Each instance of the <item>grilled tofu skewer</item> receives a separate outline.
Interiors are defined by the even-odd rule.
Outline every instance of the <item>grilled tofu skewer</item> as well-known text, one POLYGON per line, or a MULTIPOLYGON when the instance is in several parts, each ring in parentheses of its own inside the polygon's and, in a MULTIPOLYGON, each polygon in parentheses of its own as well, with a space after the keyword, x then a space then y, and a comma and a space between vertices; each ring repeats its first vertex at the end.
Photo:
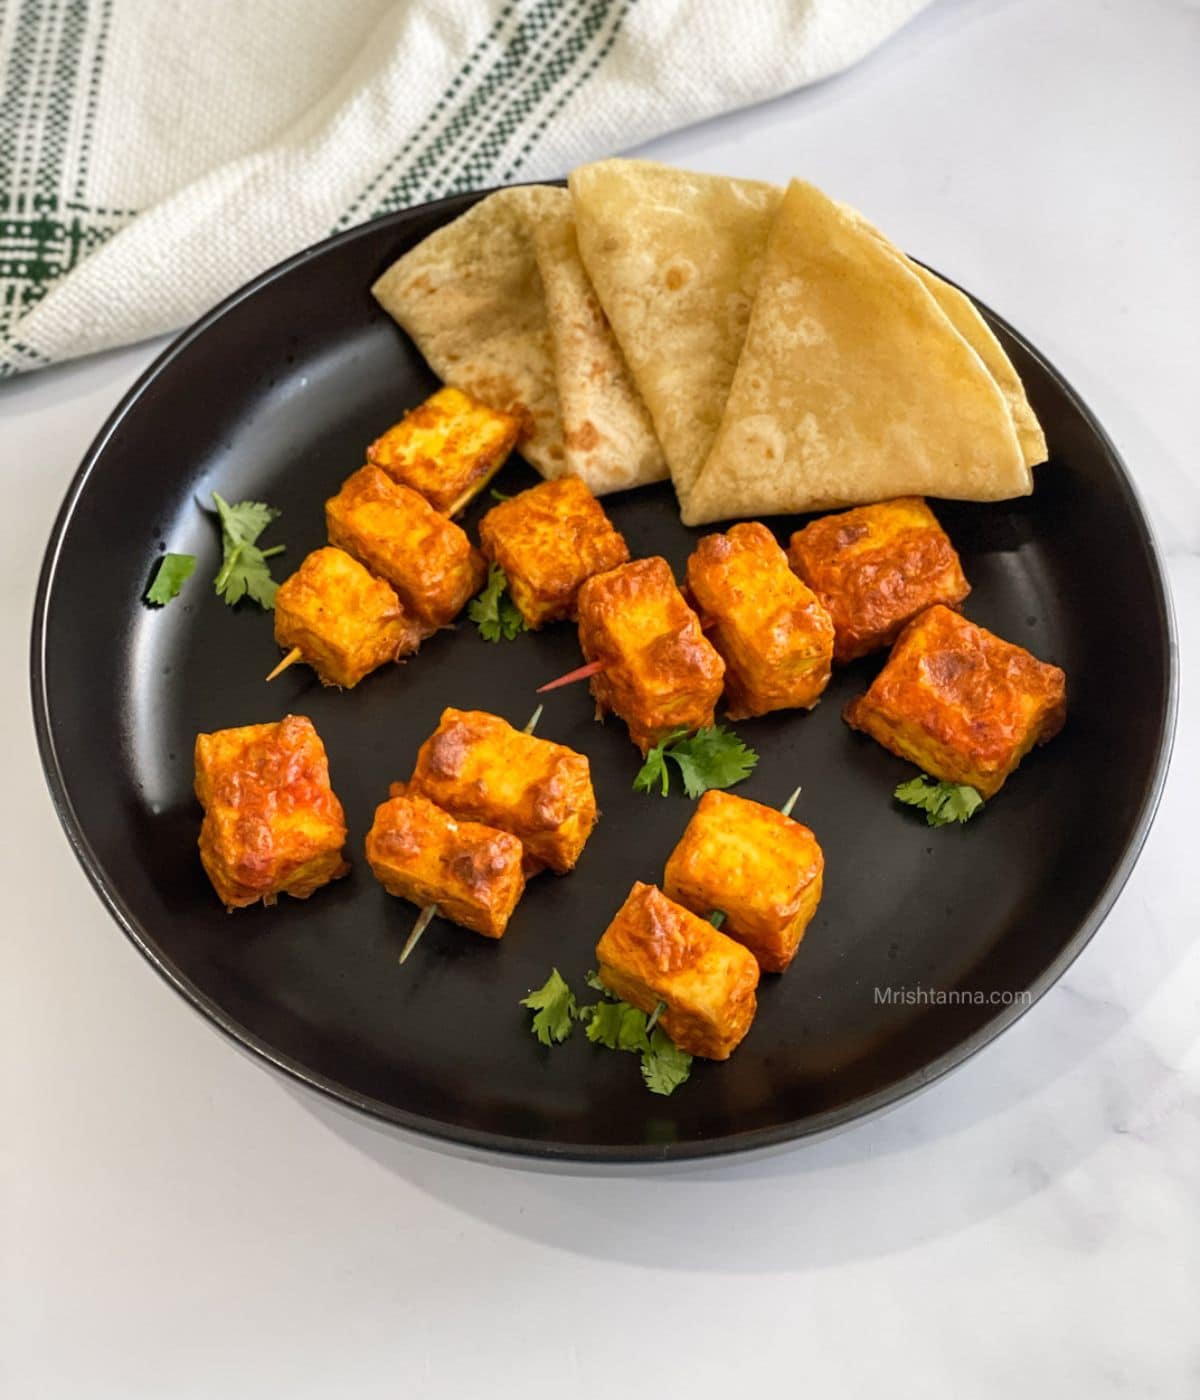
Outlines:
POLYGON ((725 664, 704 634, 698 617, 679 590, 668 561, 658 556, 633 561, 589 578, 580 588, 578 600, 580 646, 587 662, 595 667, 589 681, 599 714, 611 711, 626 723, 631 739, 644 754, 666 735, 681 728, 692 731, 712 725, 724 682, 725 664))
POLYGON ((378 667, 415 651, 425 633, 406 611, 393 588, 345 552, 330 545, 310 553, 278 590, 275 602, 275 639, 290 650, 266 678, 269 682, 301 658, 313 667, 323 684, 351 688, 378 667))
POLYGON ((510 832, 521 841, 527 854, 527 875, 545 867, 563 875, 574 867, 596 822, 597 810, 587 757, 567 747, 520 731, 492 713, 447 708, 441 715, 437 729, 420 747, 408 786, 461 819, 476 821, 510 832))
POLYGON ((503 465, 519 438, 520 424, 514 416, 485 406, 457 388, 445 386, 411 411, 367 448, 367 461, 387 473, 394 481, 421 494, 436 511, 450 518, 459 512, 483 489, 503 465))
MULTIPOLYGON (((468 885, 483 886, 482 864, 491 869, 503 868, 503 850, 497 862, 497 852, 504 843, 494 840, 484 860, 472 850, 462 851, 462 833, 468 833, 477 841, 484 839, 483 833, 515 842, 522 865, 521 890, 529 863, 522 841, 493 825, 476 822, 459 822, 442 807, 418 795, 411 784, 395 783, 392 788, 392 799, 379 808, 375 820, 375 859, 371 859, 371 840, 368 836, 368 861, 388 890, 413 900, 417 890, 433 890, 433 882, 426 872, 422 883, 412 867, 424 856, 420 840, 413 840, 412 804, 419 804, 428 828, 433 821, 431 812, 439 813, 444 820, 436 838, 443 856, 457 846, 452 863, 455 869, 465 869, 468 885), (393 861, 389 866, 377 828, 405 819, 406 835, 392 841, 393 861)), ((400 953, 400 964, 406 961, 435 916, 443 911, 439 901, 424 904, 400 953)), ((451 890, 459 901, 459 913, 446 913, 450 919, 481 932, 490 932, 472 922, 475 913, 469 909, 465 919, 461 913, 462 890, 451 890)), ((537 706, 521 733, 531 735, 542 715, 542 706, 537 706)), ((514 907, 522 891, 518 889, 512 903, 514 907)), ((499 937, 504 925, 490 937, 499 937)), ((507 925, 509 909, 502 922, 507 925)))
POLYGON ((685 594, 698 614, 707 637, 725 662, 726 705, 729 718, 736 721, 783 709, 812 709, 829 683, 834 645, 834 626, 820 598, 790 569, 788 558, 766 526, 757 521, 734 524, 726 533, 703 536, 687 563, 685 594))
MULTIPOLYGON (((682 891, 671 887, 671 865, 668 864, 668 888, 672 898, 690 908, 695 912, 700 912, 696 904, 704 902, 702 898, 698 901, 689 901, 682 891)), ((727 918, 726 912, 719 908, 711 908, 707 915, 708 920, 716 930, 722 930, 727 918)), ((654 1028, 660 1017, 668 1008, 667 1002, 660 999, 647 1021, 647 1035, 654 1028)), ((802 789, 798 785, 779 810, 783 818, 789 818, 802 789)), ((735 931, 730 934, 740 943, 748 940, 738 938, 735 931)), ((768 970, 766 962, 759 958, 760 966, 768 970)))
POLYGON ((703 794, 664 871, 663 888, 669 898, 695 913, 708 918, 753 954, 763 971, 784 972, 789 965, 819 904, 823 886, 824 856, 812 830, 790 816, 800 792, 798 787, 778 811, 734 794, 713 790, 703 794))
POLYGON ((342 807, 331 786, 327 756, 321 740, 308 717, 290 715, 279 721, 198 734, 195 745, 195 793, 205 813, 199 839, 200 858, 217 894, 229 910, 259 902, 272 906, 282 893, 304 899, 328 882, 347 874, 350 868, 344 857, 346 826, 342 807))
POLYGON ((565 477, 543 482, 496 505, 483 516, 479 528, 481 548, 488 561, 504 570, 511 598, 528 628, 534 631, 550 621, 576 618, 580 591, 587 580, 629 561, 629 552, 625 540, 609 520, 602 506, 579 478, 565 477))
POLYGON ((518 838, 488 825, 459 820, 433 802, 397 784, 388 800, 379 806, 366 840, 366 857, 373 872, 389 893, 420 906, 420 913, 399 957, 404 963, 433 918, 438 912, 461 926, 493 939, 501 938, 524 889, 524 850, 518 838))
POLYGON ((661 1021, 664 1031, 679 1048, 691 1054, 718 1060, 726 1060, 748 1031, 755 1014, 759 966, 750 951, 652 885, 637 882, 595 947, 601 981, 619 998, 661 1021))
POLYGON ((415 651, 424 637, 453 620, 482 580, 483 558, 449 516, 464 507, 502 465, 517 440, 519 425, 512 416, 489 409, 448 386, 414 409, 367 449, 368 465, 353 474, 326 506, 330 549, 314 551, 282 588, 276 601, 276 638, 290 649, 265 679, 272 681, 300 659, 308 661, 326 684, 351 686, 384 661, 415 651))

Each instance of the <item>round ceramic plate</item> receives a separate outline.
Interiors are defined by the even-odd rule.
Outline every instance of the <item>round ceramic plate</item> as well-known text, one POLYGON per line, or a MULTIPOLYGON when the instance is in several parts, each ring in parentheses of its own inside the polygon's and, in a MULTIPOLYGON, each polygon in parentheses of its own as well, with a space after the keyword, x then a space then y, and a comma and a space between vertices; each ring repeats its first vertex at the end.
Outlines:
MULTIPOLYGON (((1063 379, 1001 320, 985 312, 1019 370, 1051 444, 1032 498, 996 505, 936 504, 973 586, 967 616, 1067 669, 1070 713, 1062 735, 1029 757, 998 798, 967 826, 933 830, 890 794, 914 770, 841 722, 842 705, 867 687, 881 656, 841 669, 814 713, 785 712, 736 726, 762 757, 738 793, 775 805, 802 784, 795 816, 813 828, 826 854, 825 896, 788 974, 763 977, 756 1023, 729 1063, 696 1062, 690 1080, 667 1099, 643 1088, 636 1058, 592 1047, 580 1032, 552 1051, 535 1042, 519 1000, 556 966, 581 991, 597 938, 635 880, 656 881, 693 808, 682 794, 646 796, 630 790, 640 760, 619 722, 595 723, 586 686, 551 693, 538 733, 588 754, 603 816, 574 874, 535 878, 499 944, 437 920, 403 969, 396 959, 415 912, 378 886, 361 856, 364 833, 391 780, 404 777, 444 706, 489 709, 521 725, 536 705, 535 687, 580 663, 572 625, 489 645, 466 620, 430 640, 412 662, 376 673, 350 694, 322 688, 303 665, 264 685, 276 657, 271 616, 249 603, 229 610, 210 589, 220 554, 209 494, 266 500, 284 511, 269 537, 287 544, 279 578, 324 541, 323 502, 363 460, 364 446, 436 386, 420 355, 370 298, 369 285, 393 259, 481 197, 467 194, 382 219, 333 238, 260 277, 185 333, 141 378, 100 433, 71 486, 48 547, 35 610, 31 675, 40 746, 53 798, 80 862, 121 927, 170 983, 223 1030, 291 1075, 380 1118, 460 1143, 547 1157, 659 1161, 761 1146, 842 1125, 893 1103, 954 1067, 1002 1031, 1064 971, 1096 929, 1129 874, 1152 818, 1168 758, 1174 702, 1172 623, 1162 573, 1144 517, 1113 446, 1063 379), (192 753, 196 732, 276 719, 289 712, 309 715, 324 740, 351 831, 352 876, 302 901, 226 914, 198 863, 192 753), (139 601, 163 550, 196 553, 199 567, 177 600, 157 611, 139 601)), ((683 528, 666 484, 604 501, 634 555, 664 554, 680 574, 699 533, 683 528)), ((514 459, 498 481, 510 493, 536 478, 514 459)), ((783 542, 802 520, 770 521, 783 542)), ((466 514, 469 530, 491 502, 485 497, 466 514)))

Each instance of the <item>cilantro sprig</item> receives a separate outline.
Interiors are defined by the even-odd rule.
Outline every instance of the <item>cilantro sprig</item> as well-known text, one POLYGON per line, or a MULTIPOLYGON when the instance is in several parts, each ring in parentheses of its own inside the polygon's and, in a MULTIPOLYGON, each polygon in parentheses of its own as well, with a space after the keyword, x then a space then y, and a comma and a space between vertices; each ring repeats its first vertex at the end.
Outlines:
POLYGON ((197 560, 194 555, 187 554, 167 553, 161 560, 145 596, 145 601, 158 606, 164 606, 178 595, 184 582, 191 576, 195 569, 197 560))
POLYGON ((984 799, 974 787, 941 781, 933 782, 925 774, 897 785, 893 796, 900 802, 925 811, 927 824, 932 827, 939 827, 953 822, 966 823, 984 804, 984 799))
POLYGON ((713 725, 690 735, 686 728, 680 728, 666 736, 650 750, 633 783, 634 791, 651 793, 657 785, 662 796, 668 795, 670 786, 669 759, 678 766, 686 795, 694 800, 711 788, 729 788, 747 777, 758 762, 758 755, 733 732, 720 725, 713 725))
POLYGON ((513 639, 526 629, 525 621, 516 605, 507 593, 508 581, 504 571, 498 564, 492 563, 489 568, 487 580, 484 588, 470 604, 468 610, 469 617, 477 626, 483 638, 490 642, 513 639))
POLYGON ((578 1019, 579 1011, 574 994, 555 967, 546 982, 541 988, 532 991, 519 1004, 535 1011, 531 1027, 539 1042, 546 1046, 565 1041, 573 1027, 573 1019, 578 1019))
POLYGON ((546 983, 529 994, 520 1004, 536 1011, 531 1028, 541 1044, 548 1046, 566 1041, 577 1021, 585 1024, 585 1034, 591 1043, 607 1049, 638 1054, 643 1080, 650 1092, 668 1096, 689 1077, 693 1057, 675 1045, 660 1027, 649 1028, 646 1013, 616 997, 593 970, 586 975, 587 985, 603 993, 603 999, 592 1005, 579 1005, 557 969, 553 969, 546 983))
POLYGON ((650 1037, 650 1049, 641 1053, 641 1072, 647 1087, 652 1093, 667 1096, 688 1079, 691 1070, 692 1056, 675 1045, 661 1028, 656 1027, 650 1037))
POLYGON ((214 591, 231 607, 248 595, 265 610, 273 609, 277 585, 271 574, 267 559, 284 551, 282 544, 262 551, 257 545, 258 537, 281 512, 261 502, 245 501, 230 506, 216 491, 211 495, 220 519, 224 561, 214 581, 214 591))

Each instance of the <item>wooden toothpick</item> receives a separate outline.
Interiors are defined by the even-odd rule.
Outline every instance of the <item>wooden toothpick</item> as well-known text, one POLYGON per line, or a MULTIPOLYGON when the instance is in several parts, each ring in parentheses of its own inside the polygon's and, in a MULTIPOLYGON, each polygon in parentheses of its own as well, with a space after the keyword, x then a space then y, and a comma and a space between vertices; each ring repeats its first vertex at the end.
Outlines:
POLYGON ((536 693, 541 694, 580 680, 587 679, 603 670, 605 662, 599 661, 594 661, 585 664, 537 688, 536 693))
POLYGON ((422 908, 412 929, 400 953, 398 961, 402 966, 410 955, 433 918, 439 914, 439 907, 435 902, 422 908))
POLYGON ((446 513, 451 518, 465 508, 486 483, 486 481, 465 491, 453 502, 446 513))
POLYGON ((291 649, 265 678, 267 682, 272 681, 283 672, 302 658, 301 648, 297 646, 291 649))

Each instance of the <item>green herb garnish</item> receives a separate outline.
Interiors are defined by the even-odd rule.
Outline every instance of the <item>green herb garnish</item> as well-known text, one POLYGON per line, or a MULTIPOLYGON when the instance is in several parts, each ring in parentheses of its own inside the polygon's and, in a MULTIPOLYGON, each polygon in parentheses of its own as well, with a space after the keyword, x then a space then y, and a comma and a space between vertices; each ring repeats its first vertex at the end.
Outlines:
POLYGON ((519 1004, 535 1011, 531 1027, 540 1043, 547 1046, 564 1041, 571 1032, 573 1019, 578 1019, 580 1014, 574 997, 565 981, 555 967, 543 987, 530 992, 519 1004))
POLYGON ((592 1005, 579 1006, 561 975, 554 969, 543 987, 529 994, 520 1004, 536 1011, 531 1027, 539 1041, 546 1046, 565 1041, 572 1031, 574 1021, 584 1021, 587 1039, 596 1045, 613 1050, 639 1054, 643 1081, 652 1093, 668 1095, 688 1078, 693 1057, 675 1045, 661 1028, 649 1026, 646 1013, 616 997, 593 970, 585 978, 589 986, 604 993, 605 999, 592 1005))
POLYGON ((669 793, 670 777, 667 759, 673 760, 679 768, 686 794, 694 799, 710 788, 729 788, 748 776, 758 761, 758 754, 743 743, 737 735, 719 724, 701 729, 691 736, 683 727, 666 736, 650 750, 633 783, 633 790, 650 793, 657 784, 663 796, 669 793))
POLYGON ((925 811, 927 824, 932 827, 942 826, 952 822, 965 823, 984 805, 984 800, 977 790, 971 786, 948 783, 943 781, 935 782, 924 775, 899 784, 894 791, 894 799, 925 811))
POLYGON ((469 604, 468 615, 477 626, 483 638, 490 642, 513 639, 526 629, 526 624, 518 608, 506 592, 508 581, 504 571, 499 565, 492 563, 489 568, 486 585, 476 598, 469 604))
POLYGON ((162 607, 178 595, 183 584, 196 569, 196 557, 189 554, 167 553, 161 560, 152 582, 145 595, 145 601, 162 607))
POLYGON ((675 1045, 661 1028, 655 1028, 650 1037, 650 1048, 642 1053, 641 1070, 644 1081, 651 1092, 666 1096, 689 1078, 692 1062, 692 1056, 675 1045))
POLYGON ((265 550, 258 549, 257 541, 264 529, 281 513, 261 502, 246 501, 230 506, 217 492, 211 495, 218 511, 222 530, 223 564, 214 581, 214 590, 231 607, 247 595, 267 611, 273 608, 277 587, 266 560, 284 550, 282 545, 265 550))
POLYGON ((588 1040, 609 1049, 634 1052, 649 1051, 650 1043, 647 1037, 645 1013, 621 1000, 605 1000, 587 1009, 586 1032, 588 1040))

